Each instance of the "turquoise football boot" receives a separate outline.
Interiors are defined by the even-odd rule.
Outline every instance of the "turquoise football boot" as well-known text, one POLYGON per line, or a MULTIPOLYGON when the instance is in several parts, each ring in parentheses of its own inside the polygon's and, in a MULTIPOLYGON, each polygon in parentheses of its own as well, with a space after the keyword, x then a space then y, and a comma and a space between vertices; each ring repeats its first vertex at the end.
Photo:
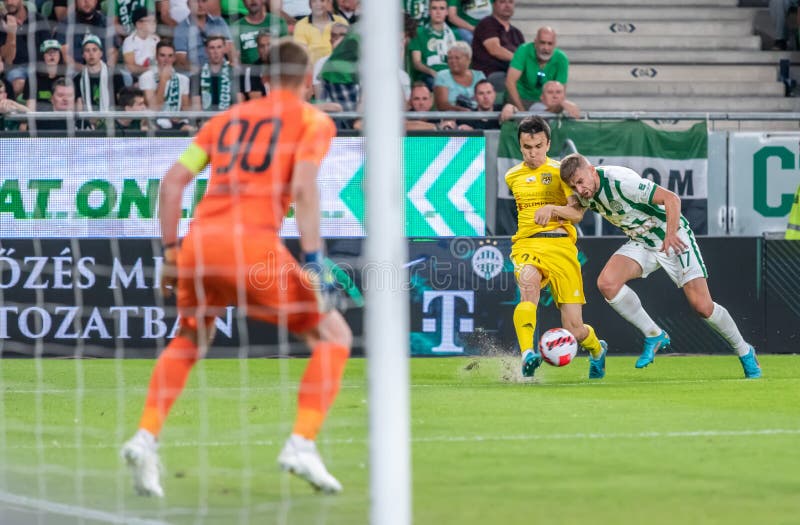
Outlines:
POLYGON ((762 371, 756 356, 755 349, 750 345, 750 351, 745 355, 739 357, 746 379, 756 379, 762 377, 762 371))
POLYGON ((522 375, 525 377, 533 377, 536 369, 542 364, 542 358, 540 354, 532 349, 529 349, 522 353, 522 375))
POLYGON ((660 349, 668 347, 671 343, 670 337, 666 332, 662 330, 661 334, 651 337, 646 337, 645 339, 643 351, 637 360, 635 366, 637 369, 646 367, 654 361, 655 355, 660 349))
POLYGON ((599 340, 602 348, 602 352, 599 358, 595 359, 589 356, 589 379, 603 379, 606 373, 605 368, 606 357, 608 348, 607 343, 603 340, 599 340))

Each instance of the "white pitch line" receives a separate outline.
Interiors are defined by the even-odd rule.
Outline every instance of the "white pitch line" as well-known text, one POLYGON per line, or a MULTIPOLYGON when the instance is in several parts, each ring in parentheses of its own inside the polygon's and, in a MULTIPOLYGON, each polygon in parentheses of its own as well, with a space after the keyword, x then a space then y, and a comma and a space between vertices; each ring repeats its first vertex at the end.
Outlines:
POLYGON ((89 508, 59 503, 48 500, 33 498, 28 497, 3 491, 0 491, 0 502, 4 502, 10 504, 30 508, 37 510, 44 510, 50 513, 94 520, 112 524, 151 525, 169 525, 168 522, 138 518, 130 516, 120 515, 89 508))
MULTIPOLYGON (((757 385, 763 382, 736 377, 709 379, 647 379, 618 382, 598 382, 586 379, 570 382, 548 383, 546 375, 532 379, 520 377, 516 380, 499 380, 493 383, 471 384, 466 381, 454 380, 444 383, 411 383, 411 388, 431 388, 467 386, 478 388, 492 388, 519 385, 526 385, 551 388, 562 387, 589 386, 593 388, 612 387, 647 384, 656 386, 663 385, 700 384, 733 382, 757 385)), ((283 390, 294 391, 299 389, 297 381, 290 381, 284 384, 278 384, 242 387, 233 386, 229 387, 208 387, 204 388, 194 387, 185 388, 182 393, 205 393, 224 394, 228 393, 239 394, 243 392, 274 392, 283 390)), ((84 387, 83 391, 87 394, 98 394, 118 391, 122 390, 127 393, 147 393, 147 385, 139 387, 84 387)), ((15 389, 6 391, 4 395, 34 394, 61 395, 75 393, 75 389, 15 389)), ((366 385, 366 380, 363 384, 359 383, 342 384, 340 388, 345 390, 364 389, 366 385)), ((769 378, 769 382, 797 382, 796 378, 769 378)))
MULTIPOLYGON (((528 441, 540 439, 579 440, 588 439, 618 439, 716 437, 789 435, 800 435, 800 429, 757 429, 723 430, 704 429, 689 431, 650 431, 630 433, 579 433, 503 435, 440 436, 413 438, 411 443, 449 443, 503 441, 528 441)), ((180 448, 250 446, 276 446, 284 442, 277 440, 252 440, 250 441, 175 441, 162 444, 163 448, 180 448)), ((369 443, 367 439, 347 438, 349 439, 324 439, 319 442, 324 445, 359 444, 369 443)), ((50 443, 43 448, 50 449, 68 449, 75 448, 75 444, 50 443)), ((117 447, 117 444, 100 443, 93 445, 82 445, 87 449, 101 449, 117 447)), ((37 449, 35 445, 8 446, 7 449, 37 449)))
MULTIPOLYGON (((228 387, 209 387, 203 388, 195 387, 185 388, 181 393, 210 393, 219 394, 232 393, 237 394, 243 392, 272 392, 284 390, 295 391, 299 388, 298 381, 291 381, 285 384, 280 384, 257 386, 238 387, 234 386, 228 387)), ((126 393, 148 393, 148 387, 146 384, 139 387, 102 387, 98 388, 90 387, 85 387, 81 390, 86 394, 96 394, 123 391, 126 393)), ((76 389, 19 389, 7 390, 4 394, 5 396, 23 394, 43 394, 52 395, 75 394, 76 389)), ((339 389, 364 389, 366 385, 366 380, 363 384, 342 384, 339 389)))
POLYGON ((416 442, 428 443, 433 442, 470 442, 493 441, 523 441, 543 439, 569 440, 598 439, 629 439, 652 438, 719 437, 742 436, 789 435, 800 435, 800 429, 763 429, 761 430, 707 430, 685 431, 673 431, 661 432, 657 431, 633 433, 575 433, 553 434, 516 435, 502 436, 456 436, 436 438, 423 438, 412 440, 416 442))
MULTIPOLYGON (((646 379, 617 382, 607 380, 599 382, 595 380, 583 379, 572 382, 557 382, 549 383, 547 375, 525 378, 521 376, 510 379, 504 379, 491 383, 470 384, 467 380, 453 381, 446 383, 424 383, 410 384, 415 388, 438 388, 443 386, 452 387, 467 385, 473 388, 492 388, 508 386, 528 386, 538 388, 554 388, 586 386, 592 388, 616 387, 632 385, 650 385, 655 386, 667 385, 725 383, 732 382, 744 384, 757 385, 763 384, 763 380, 755 380, 738 377, 707 379, 646 379)), ((770 383, 779 382, 797 382, 796 378, 770 378, 770 383)), ((469 371, 464 371, 464 377, 468 378, 469 371)))
MULTIPOLYGON (((418 438, 412 438, 412 443, 461 443, 502 441, 532 441, 542 439, 573 440, 596 439, 620 439, 718 437, 788 435, 800 435, 800 429, 747 429, 743 430, 715 430, 673 431, 661 432, 655 431, 635 433, 572 433, 550 434, 499 435, 447 436, 438 436, 418 438)), ((258 446, 276 446, 280 442, 269 440, 258 440, 250 442, 226 442, 222 441, 205 443, 186 441, 165 444, 167 449, 172 446, 181 447, 221 447, 240 446, 248 444, 258 446)), ((368 443, 367 439, 339 439, 319 440, 322 445, 363 444, 368 443)))
MULTIPOLYGON (((639 379, 621 382, 607 381, 599 382, 587 379, 570 382, 560 382, 548 383, 548 376, 544 374, 533 379, 520 377, 515 380, 498 380, 492 383, 473 384, 465 380, 454 379, 449 382, 435 383, 411 383, 411 388, 431 388, 467 386, 478 388, 493 388, 518 385, 528 385, 535 387, 560 388, 564 387, 587 386, 592 388, 615 387, 633 385, 651 385, 656 386, 667 385, 723 383, 733 382, 745 384, 758 385, 763 384, 763 380, 753 380, 737 377, 706 379, 639 379)), ((184 393, 212 393, 219 394, 248 392, 271 392, 284 390, 295 391, 299 388, 297 381, 292 380, 284 383, 242 387, 233 386, 200 388, 196 387, 188 387, 183 390, 184 393)), ((76 389, 40 389, 31 388, 7 390, 3 395, 34 394, 38 393, 52 395, 74 394, 76 389)), ((88 394, 98 394, 123 390, 127 393, 147 393, 147 385, 135 387, 84 387, 83 391, 88 394)), ((340 388, 345 390, 362 389, 366 387, 366 379, 363 383, 357 382, 343 383, 340 388)), ((796 382, 798 378, 790 377, 768 378, 769 383, 782 382, 796 382)), ((469 378, 469 371, 464 371, 464 378, 469 378)))

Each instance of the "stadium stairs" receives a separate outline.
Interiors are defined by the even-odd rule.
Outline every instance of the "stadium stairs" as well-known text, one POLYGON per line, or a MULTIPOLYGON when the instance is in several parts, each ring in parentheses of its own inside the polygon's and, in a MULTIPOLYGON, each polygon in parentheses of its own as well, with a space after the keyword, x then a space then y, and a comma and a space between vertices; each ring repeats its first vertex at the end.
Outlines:
MULTIPOLYGON (((538 27, 551 25, 559 35, 557 45, 567 53, 571 63, 567 94, 584 111, 733 112, 800 112, 800 98, 785 95, 792 93, 780 79, 781 60, 799 70, 800 53, 796 51, 762 51, 762 39, 755 32, 755 20, 764 15, 763 7, 738 7, 738 0, 643 0, 624 0, 612 3, 607 0, 574 0, 564 4, 518 1, 512 22, 524 32, 527 41, 533 40, 538 27)), ((798 129, 798 122, 773 122, 780 129, 798 129)), ((763 124, 749 125, 737 122, 736 128, 763 129, 763 124)))

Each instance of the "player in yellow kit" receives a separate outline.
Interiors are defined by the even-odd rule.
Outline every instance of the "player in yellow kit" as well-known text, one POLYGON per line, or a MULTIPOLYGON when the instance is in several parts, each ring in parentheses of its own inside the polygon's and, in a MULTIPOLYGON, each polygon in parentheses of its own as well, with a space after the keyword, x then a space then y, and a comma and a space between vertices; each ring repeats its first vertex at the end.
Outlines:
POLYGON ((598 339, 593 328, 583 323, 581 306, 585 303, 581 270, 575 245, 577 233, 571 221, 579 221, 582 217, 578 200, 569 187, 561 181, 559 163, 547 157, 550 144, 550 127, 541 117, 529 117, 520 122, 518 136, 523 162, 509 170, 505 175, 505 180, 515 198, 518 214, 518 229, 512 240, 511 257, 522 299, 515 309, 513 320, 522 355, 522 375, 531 378, 543 359, 533 343, 538 303, 541 289, 549 283, 555 302, 561 313, 562 324, 590 354, 589 379, 601 379, 605 374, 606 342, 598 339))

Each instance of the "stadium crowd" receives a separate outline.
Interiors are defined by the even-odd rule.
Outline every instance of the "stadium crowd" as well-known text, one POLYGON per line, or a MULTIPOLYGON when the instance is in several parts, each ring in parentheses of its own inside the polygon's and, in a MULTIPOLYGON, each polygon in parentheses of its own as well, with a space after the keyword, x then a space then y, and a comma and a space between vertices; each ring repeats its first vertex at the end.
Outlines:
MULTIPOLYGON (((308 50, 315 73, 308 99, 328 112, 359 111, 362 96, 358 74, 360 0, 5 0, 0 5, 0 78, 8 101, 0 105, 0 114, 29 111, 66 111, 149 110, 173 113, 190 110, 222 111, 235 103, 264 96, 269 90, 268 79, 262 79, 261 68, 269 56, 270 42, 288 36, 308 50)), ((407 129, 496 129, 516 111, 537 110, 579 117, 579 109, 565 98, 569 64, 566 54, 557 48, 556 31, 548 26, 540 28, 533 42, 526 42, 521 31, 512 24, 515 0, 400 0, 405 16, 402 36, 404 69, 398 72, 407 111, 501 111, 501 119, 428 122, 410 118, 407 129), (414 90, 419 95, 416 107, 413 102, 414 90), (420 102, 425 98, 427 89, 430 104, 420 102)), ((158 129, 192 130, 194 123, 182 118, 161 118, 150 125, 158 129)), ((0 120, 0 129, 25 129, 24 121, 0 120)), ((141 129, 145 121, 133 120, 114 124, 123 129, 141 129)), ((100 119, 79 124, 89 128, 103 128, 108 122, 100 119)), ((52 121, 43 127, 65 129, 65 123, 52 121)), ((353 121, 338 120, 340 128, 354 127, 353 121)))

